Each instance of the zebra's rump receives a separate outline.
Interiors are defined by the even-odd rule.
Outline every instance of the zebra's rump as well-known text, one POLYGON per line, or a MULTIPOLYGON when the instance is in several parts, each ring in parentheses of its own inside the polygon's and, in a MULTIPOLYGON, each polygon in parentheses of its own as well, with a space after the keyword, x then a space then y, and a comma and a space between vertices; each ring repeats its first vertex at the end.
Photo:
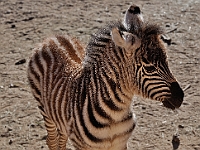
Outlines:
MULTIPOLYGON (((55 101, 59 101, 60 99, 59 97, 64 95, 64 90, 60 90, 68 84, 69 80, 71 80, 72 76, 78 72, 82 65, 82 60, 85 54, 84 48, 77 39, 66 36, 56 36, 47 39, 40 45, 34 49, 34 53, 30 59, 28 66, 28 77, 32 92, 34 96, 39 103, 41 107, 47 113, 48 113, 47 109, 51 108, 50 104, 52 103, 51 100, 55 101), (60 93, 57 91, 62 91, 60 93)), ((55 103, 57 102, 52 102, 55 103)))

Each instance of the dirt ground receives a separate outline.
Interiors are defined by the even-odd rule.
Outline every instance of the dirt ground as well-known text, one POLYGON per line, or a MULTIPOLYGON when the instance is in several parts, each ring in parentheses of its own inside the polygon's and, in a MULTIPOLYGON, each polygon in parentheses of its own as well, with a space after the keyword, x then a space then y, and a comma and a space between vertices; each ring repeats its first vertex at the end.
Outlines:
MULTIPOLYGON (((86 43, 92 33, 109 21, 123 18, 125 11, 132 2, 125 0, 106 0, 102 1, 96 0, 86 0, 82 1, 74 0, 4 0, 0 0, 0 150, 34 150, 41 149, 48 150, 45 142, 46 132, 42 118, 37 108, 37 104, 30 92, 26 76, 26 67, 33 48, 46 37, 55 34, 64 33, 76 36, 82 41, 86 43)), ((166 35, 170 37, 172 41, 167 51, 170 68, 182 87, 185 91, 185 96, 183 104, 178 110, 174 111, 164 108, 160 103, 135 97, 134 98, 133 108, 137 116, 137 125, 129 142, 129 150, 173 150, 172 140, 173 134, 178 134, 180 141, 179 150, 200 150, 200 54, 200 0, 166 0, 162 1, 158 0, 134 0, 133 2, 141 7, 145 20, 160 24, 166 32, 166 35)))

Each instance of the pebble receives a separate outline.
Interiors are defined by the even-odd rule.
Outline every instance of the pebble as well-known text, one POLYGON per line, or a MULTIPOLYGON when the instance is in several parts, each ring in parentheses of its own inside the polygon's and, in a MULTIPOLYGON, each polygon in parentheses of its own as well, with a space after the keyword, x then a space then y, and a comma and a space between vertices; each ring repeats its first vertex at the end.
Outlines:
POLYGON ((173 150, 177 150, 180 144, 180 142, 179 135, 175 134, 175 136, 174 134, 172 140, 173 150))
POLYGON ((20 87, 11 83, 9 86, 9 88, 17 88, 20 87))
POLYGON ((14 64, 16 65, 20 65, 26 63, 26 59, 23 59, 19 60, 19 61, 14 64))

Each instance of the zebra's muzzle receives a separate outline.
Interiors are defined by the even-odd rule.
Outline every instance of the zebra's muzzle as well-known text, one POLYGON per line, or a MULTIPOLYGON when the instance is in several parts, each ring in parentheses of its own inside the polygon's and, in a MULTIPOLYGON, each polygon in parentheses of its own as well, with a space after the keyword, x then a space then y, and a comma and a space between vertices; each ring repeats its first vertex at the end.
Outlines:
POLYGON ((171 93, 171 98, 168 98, 162 101, 162 102, 165 107, 173 109, 178 108, 180 107, 183 101, 184 93, 182 89, 180 87, 178 83, 179 82, 172 82, 171 85, 170 89, 171 93))

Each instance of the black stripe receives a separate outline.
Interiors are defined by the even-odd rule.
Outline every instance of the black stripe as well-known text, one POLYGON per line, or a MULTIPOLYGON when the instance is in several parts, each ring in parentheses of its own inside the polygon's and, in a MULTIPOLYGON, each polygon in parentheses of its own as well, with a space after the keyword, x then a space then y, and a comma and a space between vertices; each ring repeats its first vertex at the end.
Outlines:
POLYGON ((109 120, 113 120, 111 118, 104 110, 100 105, 99 102, 95 102, 97 103, 94 103, 94 108, 97 113, 102 117, 109 120))
POLYGON ((54 106, 54 109, 57 110, 58 110, 58 115, 57 113, 56 118, 57 118, 59 119, 59 117, 61 121, 64 126, 64 123, 63 119, 67 119, 66 118, 62 118, 63 116, 62 115, 62 111, 67 111, 64 109, 65 110, 60 109, 63 107, 61 107, 62 101, 66 101, 66 99, 63 99, 64 94, 66 89, 65 90, 66 86, 65 87, 66 84, 66 80, 64 80, 62 84, 60 85, 64 87, 60 88, 61 92, 59 96, 58 102, 56 103, 58 103, 58 107, 54 106))
MULTIPOLYGON (((84 89, 83 83, 80 81, 82 80, 77 80, 77 82, 74 82, 71 87, 70 97, 71 101, 70 102, 72 107, 68 107, 71 108, 72 108, 73 113, 73 117, 74 121, 72 130, 75 132, 76 138, 80 141, 82 142, 80 143, 85 143, 83 137, 81 135, 80 131, 78 127, 76 117, 77 119, 75 112, 76 114, 76 110, 78 114, 78 119, 82 118, 83 117, 82 110, 83 107, 80 105, 78 104, 81 104, 81 101, 85 101, 86 96, 86 92, 83 90, 81 90, 83 86, 84 89), (78 84, 79 83, 80 83, 82 84, 78 84), (76 107, 75 105, 76 103, 76 107), (77 88, 78 87, 80 88, 77 88)), ((72 109, 68 109, 69 113, 71 113, 70 110, 72 109)), ((79 122, 82 124, 83 124, 83 122, 79 122)), ((84 76, 83 79, 84 81, 84 76)))
MULTIPOLYGON (((79 104, 77 101, 76 105, 77 104, 76 108, 78 109, 77 112, 78 110, 79 119, 82 127, 85 134, 91 141, 96 142, 102 142, 102 139, 99 139, 95 137, 95 136, 90 133, 85 124, 83 117, 83 107, 85 102, 87 90, 88 90, 86 86, 88 85, 89 81, 88 74, 86 73, 84 77, 85 78, 80 79, 83 80, 84 80, 84 82, 82 86, 84 87, 78 89, 82 89, 81 91, 77 93, 78 97, 79 98, 80 98, 79 104)), ((81 85, 76 85, 79 86, 81 85)))
MULTIPOLYGON (((89 78, 87 73, 83 74, 86 75, 82 78, 80 79, 83 80, 84 80, 82 87, 83 88, 78 88, 83 90, 79 91, 76 92, 78 92, 77 95, 77 97, 81 100, 75 104, 78 106, 74 107, 78 109, 79 120, 85 134, 91 141, 96 142, 102 142, 102 140, 97 138, 93 135, 90 133, 85 124, 83 117, 83 108, 86 98, 87 89, 86 85, 87 86, 89 82, 89 78)), ((76 85, 76 87, 79 86, 81 85, 76 85)))
MULTIPOLYGON (((30 78, 32 77, 28 76, 28 78, 31 88, 35 90, 37 94, 41 96, 41 92, 37 87, 35 84, 34 80, 30 78)), ((38 74, 33 70, 31 66, 29 67, 32 69, 29 69, 30 73, 30 74, 34 76, 40 85, 40 78, 38 74)))
MULTIPOLYGON (((110 96, 110 94, 107 89, 106 86, 106 85, 102 79, 100 82, 101 87, 100 92, 102 95, 101 94, 103 102, 112 110, 115 111, 121 111, 121 109, 117 107, 113 101, 110 96)), ((110 81, 107 81, 110 86, 111 86, 109 82, 110 81)))
POLYGON ((97 128, 102 128, 106 126, 106 124, 102 124, 96 120, 96 118, 94 116, 93 111, 97 112, 100 116, 101 116, 97 110, 95 110, 94 102, 95 103, 100 103, 96 100, 98 99, 98 94, 100 93, 96 92, 99 90, 100 83, 97 81, 99 81, 99 77, 97 73, 96 74, 97 70, 98 66, 97 68, 97 66, 93 66, 93 68, 91 72, 92 76, 91 74, 91 81, 92 81, 95 83, 91 85, 92 87, 90 87, 91 93, 90 92, 91 96, 89 94, 88 101, 89 101, 88 106, 88 112, 90 121, 93 125, 94 126, 97 128), (96 89, 96 91, 95 91, 93 87, 95 87, 96 89), (92 99, 89 98, 91 97, 92 99))
MULTIPOLYGON (((157 93, 161 93, 163 90, 160 89, 164 87, 163 85, 158 85, 156 86, 155 86, 149 89, 148 93, 147 91, 148 96, 151 96, 149 94, 153 91, 154 91, 157 93), (155 91, 155 90, 156 90, 157 91, 155 91)), ((166 90, 165 88, 164 92, 166 90)), ((169 91, 168 90, 168 92, 169 92, 169 91)))
POLYGON ((59 80, 59 79, 63 77, 62 72, 62 68, 60 67, 58 67, 59 69, 57 74, 54 74, 53 72, 53 79, 51 85, 52 83, 52 87, 54 87, 59 80))
MULTIPOLYGON (((72 141, 72 142, 74 146, 80 148, 77 150, 81 150, 82 149, 82 145, 79 144, 75 139, 71 138, 70 141, 72 141)), ((81 140, 77 137, 80 142, 81 140)), ((83 142, 82 141, 82 143, 83 143, 83 142)))
POLYGON ((49 69, 52 63, 52 58, 50 57, 48 52, 47 51, 48 47, 45 43, 45 46, 44 44, 42 49, 41 53, 42 51, 42 56, 45 61, 46 61, 47 67, 49 69))
POLYGON ((109 120, 113 120, 111 118, 104 110, 100 105, 99 102, 99 100, 94 103, 94 108, 95 110, 98 114, 99 115, 104 118, 109 120))
POLYGON ((39 106, 38 107, 40 110, 41 111, 44 113, 45 113, 44 108, 45 107, 39 106))
MULTIPOLYGON (((116 100, 121 103, 123 102, 119 97, 118 93, 116 92, 117 84, 112 80, 114 79, 112 79, 107 75, 106 71, 102 69, 102 74, 107 80, 107 81, 109 84, 112 90, 112 91, 114 94, 116 100)), ((120 90, 121 92, 121 89, 120 90)))
POLYGON ((107 46, 105 44, 101 43, 94 42, 91 46, 94 47, 105 48, 107 46))
MULTIPOLYGON (((45 46, 44 44, 41 52, 42 56, 42 57, 44 60, 46 64, 47 69, 45 73, 44 74, 43 78, 45 79, 46 83, 46 85, 41 85, 43 86, 42 88, 44 89, 44 87, 46 88, 46 92, 43 91, 43 94, 45 94, 46 94, 46 100, 48 104, 47 108, 48 107, 51 106, 51 99, 50 101, 51 97, 51 91, 49 94, 49 90, 51 90, 53 89, 50 89, 52 84, 52 80, 51 82, 52 79, 50 79, 50 74, 52 74, 52 70, 51 72, 50 68, 52 64, 52 58, 50 57, 48 52, 47 51, 48 47, 45 43, 45 46)), ((45 83, 44 81, 43 84, 45 83)))
MULTIPOLYGON (((53 118, 56 119, 57 122, 58 120, 58 116, 56 112, 56 110, 59 108, 56 108, 56 101, 57 93, 61 90, 60 87, 61 86, 63 82, 60 83, 60 86, 59 84, 57 88, 56 85, 59 81, 61 77, 62 79, 62 74, 60 70, 57 75, 56 73, 56 76, 53 76, 53 80, 52 83, 48 83, 52 85, 50 91, 51 92, 47 94, 49 94, 47 98, 48 98, 47 101, 48 106, 46 107, 48 107, 52 117, 53 117, 53 115, 54 113, 56 118, 53 118), (55 90, 54 94, 55 92, 54 96, 52 92, 55 90), (52 109, 53 106, 53 111, 52 109)), ((58 100, 60 101, 60 97, 58 100)), ((63 91, 64 93, 65 88, 63 91)), ((62 106, 60 105, 59 105, 60 107, 62 106)), ((60 111, 61 111, 61 110, 59 107, 60 111)), ((60 103, 61 105, 61 102, 60 103)))
POLYGON ((138 82, 138 88, 141 89, 141 84, 142 86, 141 79, 143 78, 142 71, 139 69, 142 67, 138 66, 138 71, 136 73, 136 78, 138 82))
POLYGON ((108 126, 108 125, 100 123, 101 122, 98 122, 94 116, 93 112, 92 103, 92 99, 91 101, 90 96, 88 96, 88 107, 86 108, 88 108, 87 112, 88 110, 89 119, 92 125, 97 128, 102 128, 108 126))
MULTIPOLYGON (((158 78, 157 79, 154 75, 153 77, 151 76, 144 76, 142 79, 141 87, 143 92, 146 92, 144 90, 145 86, 144 86, 147 81, 152 82, 158 81, 162 81, 162 79, 158 78)), ((158 77, 159 77, 159 76, 158 75, 158 77)))
POLYGON ((161 63, 160 61, 159 68, 163 73, 164 74, 166 75, 170 73, 171 74, 169 69, 166 63, 161 63))
POLYGON ((105 57, 106 60, 104 61, 110 64, 110 66, 113 66, 112 63, 114 64, 118 64, 116 63, 120 62, 121 59, 117 53, 117 49, 118 50, 115 46, 114 43, 111 43, 109 46, 107 51, 109 51, 109 55, 105 57))
POLYGON ((60 86, 56 87, 54 87, 52 88, 51 93, 50 99, 47 99, 48 106, 46 107, 48 107, 50 112, 48 113, 50 113, 52 118, 56 120, 53 121, 58 121, 58 116, 56 115, 57 113, 56 112, 57 108, 55 107, 56 105, 56 100, 57 94, 59 91, 60 89, 61 91, 60 86), (53 95, 53 93, 52 92, 55 91, 54 93, 57 93, 53 95), (53 118, 54 115, 56 118, 53 118))
POLYGON ((107 37, 103 37, 103 35, 101 35, 101 36, 96 38, 97 40, 102 42, 106 44, 108 44, 111 40, 111 38, 107 38, 109 36, 110 37, 110 35, 106 34, 108 35, 106 35, 107 37))
POLYGON ((38 53, 35 53, 34 57, 35 55, 35 62, 32 62, 36 64, 37 67, 38 65, 37 69, 38 68, 40 72, 44 77, 44 70, 42 65, 40 61, 40 57, 38 53))
MULTIPOLYGON (((95 85, 91 85, 96 87, 96 91, 93 90, 95 89, 91 88, 92 92, 92 97, 94 98, 90 101, 94 101, 92 102, 93 106, 92 106, 93 108, 98 114, 99 115, 104 118, 110 120, 111 120, 111 117, 107 114, 106 113, 101 107, 99 103, 98 97, 98 93, 97 91, 99 91, 101 88, 101 81, 99 77, 99 73, 98 75, 99 71, 97 74, 97 68, 99 67, 94 68, 96 67, 94 66, 91 73, 93 77, 91 80, 93 79, 95 85), (98 85, 100 88, 100 89, 98 89, 98 85)), ((100 93, 102 93, 101 91, 100 93)))
MULTIPOLYGON (((117 62, 120 62, 123 63, 124 62, 124 56, 123 55, 122 49, 120 47, 119 48, 116 48, 116 47, 115 48, 112 48, 113 50, 112 50, 112 54, 115 54, 113 55, 114 57, 113 57, 113 61, 115 59, 117 60, 117 62)), ((114 47, 114 46, 113 46, 114 47)))
POLYGON ((39 83, 40 83, 40 78, 39 73, 38 73, 34 70, 33 63, 35 63, 31 60, 30 59, 29 66, 29 70, 34 77, 36 78, 39 83))
POLYGON ((38 95, 42 96, 41 95, 41 92, 40 91, 35 84, 33 80, 29 78, 29 82, 31 87, 37 94, 38 95))
POLYGON ((148 90, 150 86, 154 85, 158 85, 156 86, 160 85, 164 86, 164 82, 159 81, 161 82, 153 82, 155 81, 151 82, 145 87, 144 88, 143 94, 144 93, 148 95, 147 93, 148 93, 147 89, 148 90))
POLYGON ((142 69, 144 75, 149 76, 160 76, 156 73, 158 72, 155 72, 155 70, 152 72, 148 72, 145 68, 145 66, 143 66, 142 69))
MULTIPOLYGON (((150 95, 149 95, 149 93, 147 94, 150 96, 151 96, 152 99, 157 93, 160 93, 164 92, 171 93, 170 92, 170 91, 165 89, 163 90, 157 90, 150 95)), ((149 91, 150 92, 151 91, 156 89, 157 87, 153 88, 149 91)), ((163 93, 162 97, 163 96, 169 96, 167 95, 166 94, 166 93, 165 94, 165 95, 164 94, 164 93, 163 93)), ((162 87, 162 86, 161 85, 161 87, 162 87)))

